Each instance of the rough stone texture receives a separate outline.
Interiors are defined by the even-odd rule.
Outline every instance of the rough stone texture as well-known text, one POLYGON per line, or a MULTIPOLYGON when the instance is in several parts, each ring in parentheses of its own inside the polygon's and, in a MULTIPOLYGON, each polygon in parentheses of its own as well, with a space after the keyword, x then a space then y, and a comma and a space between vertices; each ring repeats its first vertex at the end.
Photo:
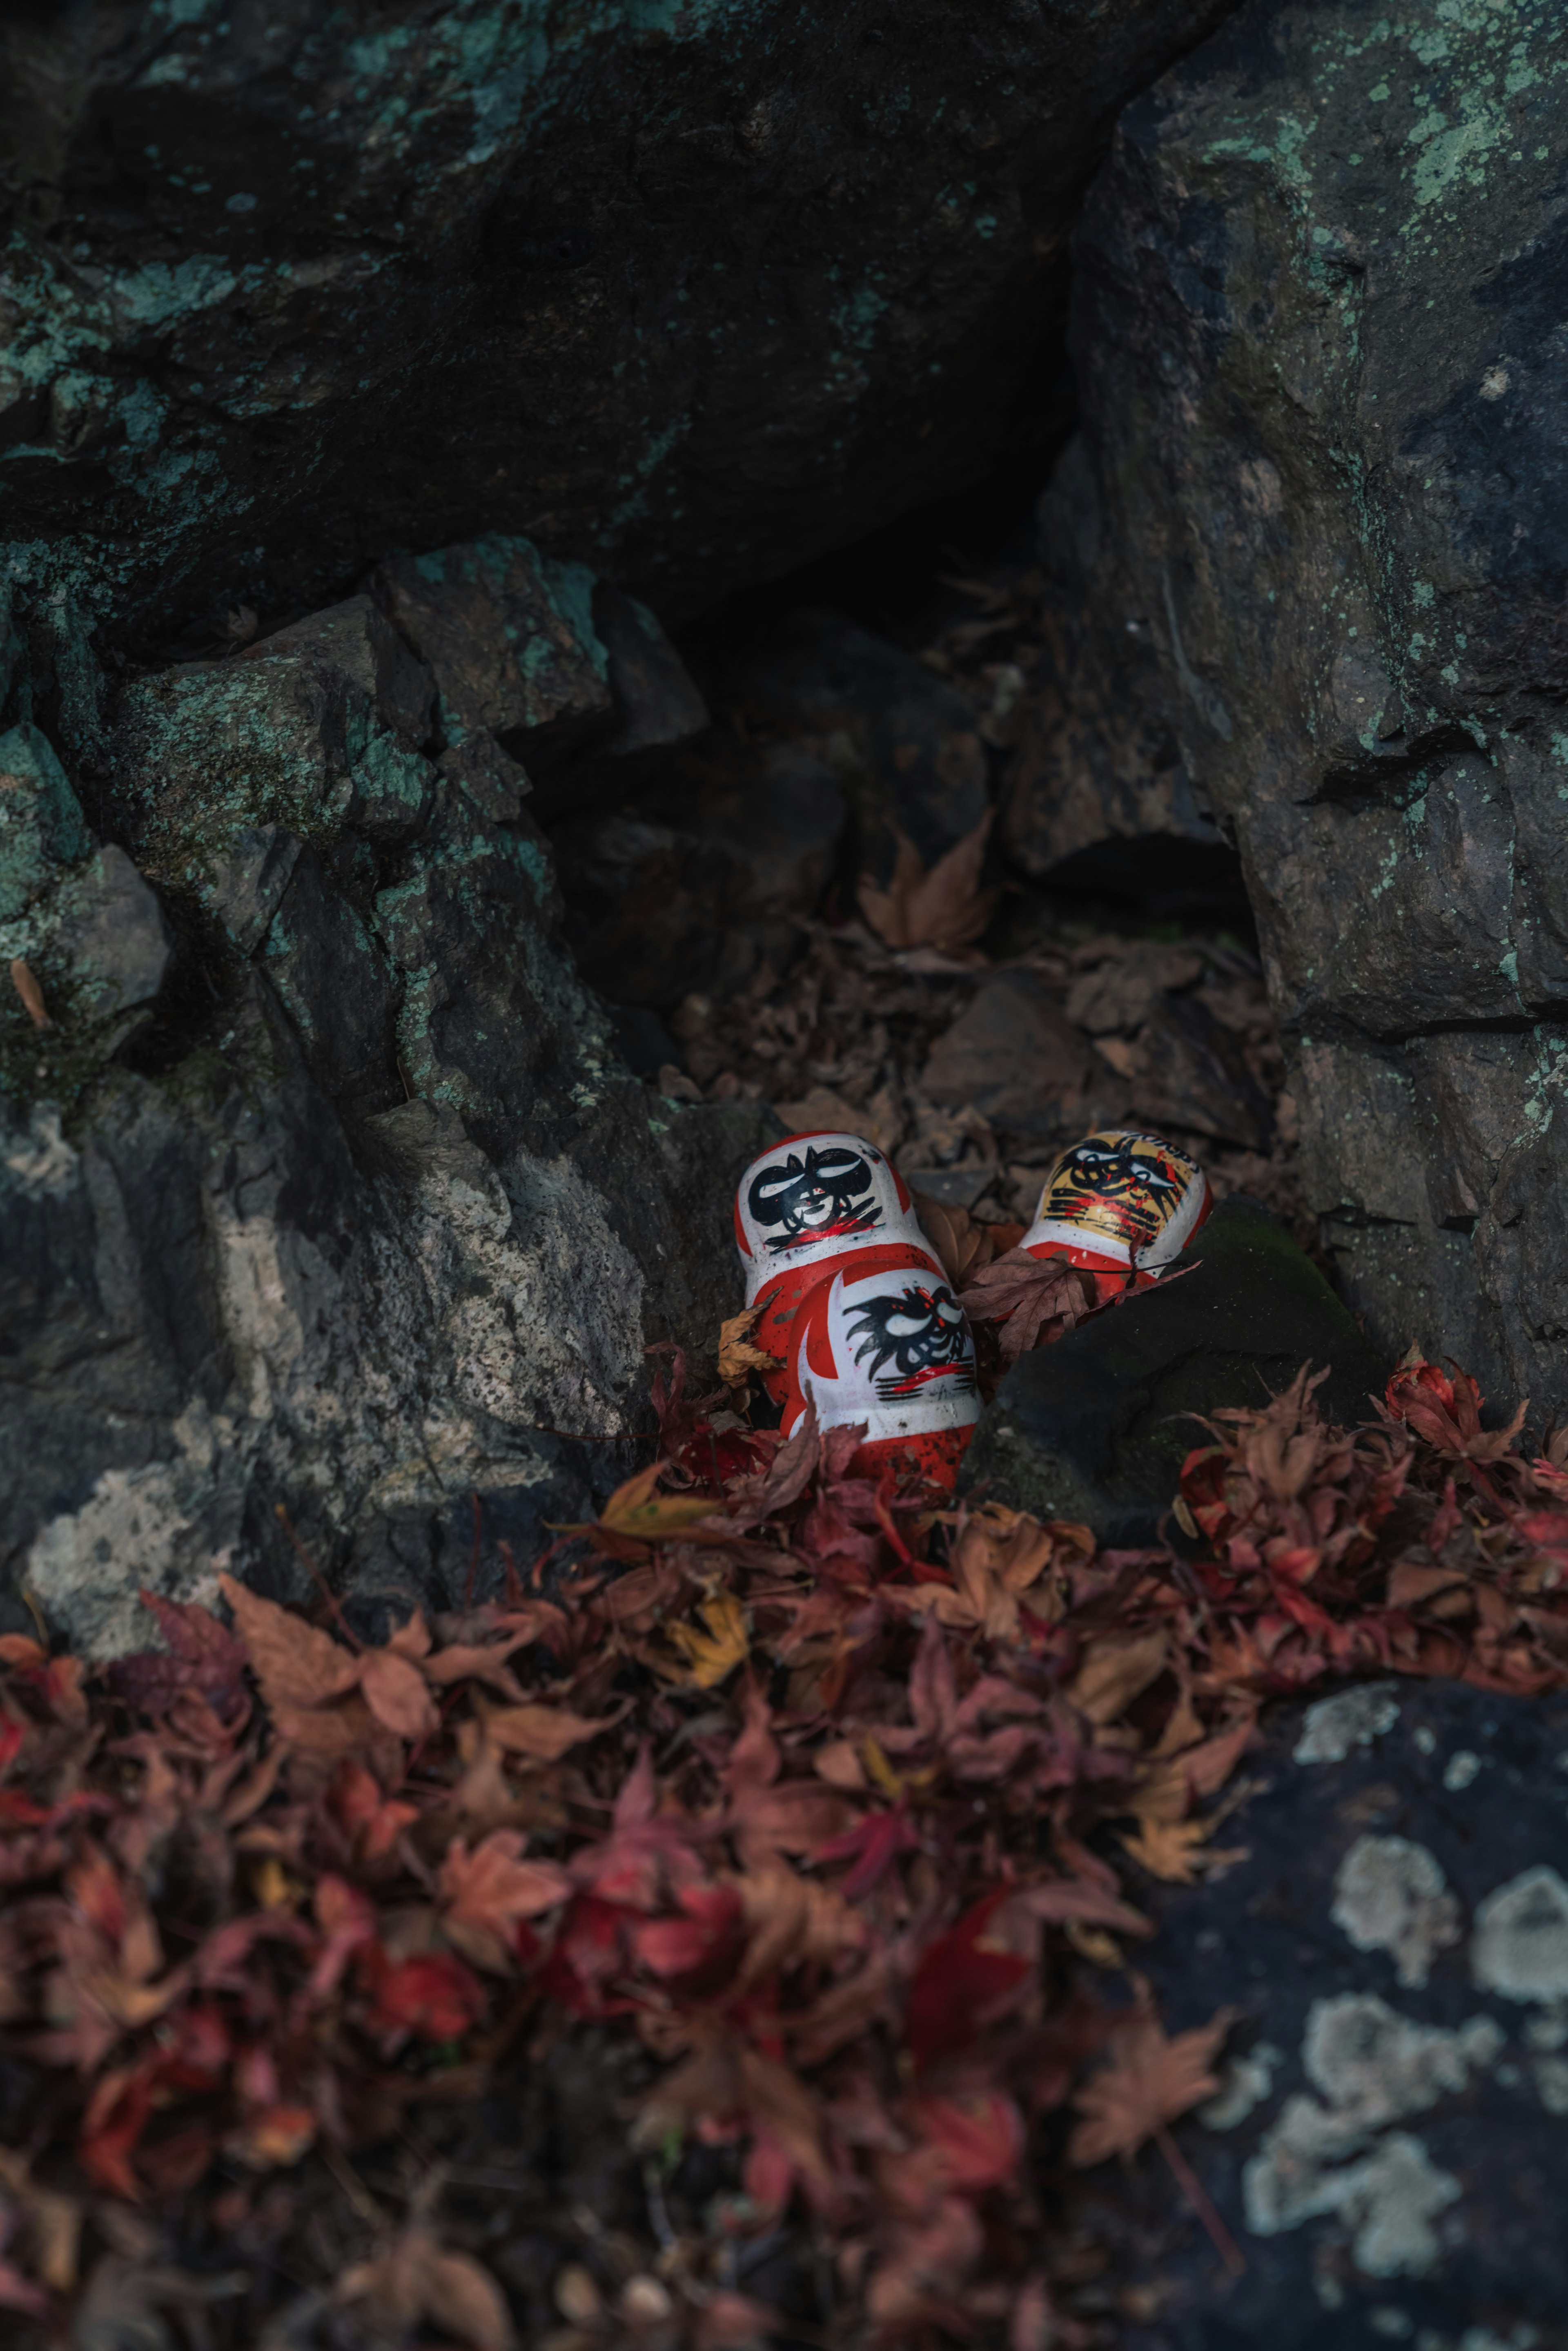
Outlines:
POLYGON ((1018 749, 1009 763, 1001 805, 1000 841, 1011 862, 1034 880, 1048 876, 1065 861, 1101 843, 1176 838, 1211 850, 1223 844, 1211 810, 1184 764, 1172 693, 1120 547, 1108 541, 1082 432, 1068 444, 1039 507, 1038 546, 1044 579, 1042 649, 1018 749))
MULTIPOLYGON (((522 1566, 642 1458, 621 1438, 645 1419, 646 1344, 671 1337, 706 1353, 739 1289, 725 1250, 733 1178, 774 1126, 761 1104, 675 1106, 647 1092, 617 1060, 607 1015, 571 966, 549 848, 528 815, 524 768, 456 710, 464 678, 486 672, 519 747, 571 716, 570 696, 539 683, 588 677, 611 725, 618 713, 595 659, 588 582, 575 627, 518 628, 509 661, 478 632, 432 676, 368 601, 308 618, 241 658, 129 676, 106 697, 58 659, 45 696, 30 660, 11 679, 12 708, 48 708, 60 741, 91 742, 78 766, 116 840, 96 843, 50 736, 28 715, 0 737, 0 946, 29 960, 52 1020, 40 1030, 14 989, 0 997, 0 1598, 17 1623, 22 1592, 88 1653, 140 1646, 138 1587, 201 1594, 224 1565, 281 1592, 302 1576, 275 1513, 278 1503, 370 1626, 413 1604, 460 1605, 470 1574, 478 1497, 485 1582, 497 1577, 503 1540, 522 1566)), ((426 568, 432 611, 467 559, 460 549, 426 568)))
POLYGON ((1568 1700, 1518 1700, 1452 1684, 1375 1683, 1274 1710, 1242 1770, 1250 1791, 1215 1840, 1240 1857, 1212 1882, 1184 1890, 1144 1883, 1138 1894, 1160 1931, 1136 1952, 1169 2032, 1202 2024, 1225 2005, 1237 2010, 1219 2095, 1176 2127, 1176 2140, 1243 2252, 1245 2274, 1228 2276, 1155 2152, 1089 2176, 1082 2216, 1110 2240, 1119 2351, 1562 2351, 1568 2339, 1568 2193, 1560 2151, 1568 2100, 1568 1898, 1562 1824, 1568 1787, 1568 1700))
POLYGON ((1159 1286, 1087 1322, 1052 1345, 1022 1354, 982 1416, 961 1474, 966 1489, 984 1483, 994 1498, 1038 1515, 1088 1523, 1105 1542, 1135 1543, 1152 1540, 1176 1493, 1181 1463, 1204 1437, 1192 1416, 1262 1402, 1289 1384, 1304 1362, 1331 1374, 1317 1394, 1326 1417, 1354 1424, 1370 1416, 1369 1395, 1379 1393, 1388 1372, 1317 1269, 1266 1210, 1234 1196, 1217 1209, 1159 1286))
POLYGON ((1152 725, 1169 717, 1185 772, 1240 845, 1302 1122, 1304 1177, 1351 1296, 1383 1344, 1459 1351, 1500 1400, 1529 1394, 1542 1424, 1568 1402, 1568 1113, 1561 1102, 1568 984, 1562 800, 1568 790, 1568 470, 1560 325, 1568 288, 1563 156, 1568 141, 1568 61, 1551 0, 1466 0, 1391 17, 1365 0, 1254 1, 1126 114, 1080 230, 1076 336, 1093 523, 1116 581, 1090 590, 1104 663, 1135 620, 1158 649, 1152 725))
POLYGON ((1004 0, 974 10, 873 0, 593 0, 593 5, 289 0, 84 0, 66 11, 31 0, 0 15, 0 141, 10 243, 0 303, 1 538, 34 544, 34 580, 87 569, 118 619, 214 591, 308 607, 343 590, 365 562, 491 530, 521 531, 688 607, 852 537, 920 496, 984 470, 1039 417, 1062 307, 1065 228, 1118 106, 1223 16, 1227 0, 1075 0, 1047 11, 1004 0))
POLYGON ((1036 973, 1013 970, 987 980, 952 1026, 936 1041, 922 1075, 922 1090, 938 1103, 957 1107, 971 1104, 1009 1136, 1049 1142, 1082 1127, 1085 1091, 1097 1072, 1093 1057, 1081 1034, 1067 1019, 1055 995, 1036 973))

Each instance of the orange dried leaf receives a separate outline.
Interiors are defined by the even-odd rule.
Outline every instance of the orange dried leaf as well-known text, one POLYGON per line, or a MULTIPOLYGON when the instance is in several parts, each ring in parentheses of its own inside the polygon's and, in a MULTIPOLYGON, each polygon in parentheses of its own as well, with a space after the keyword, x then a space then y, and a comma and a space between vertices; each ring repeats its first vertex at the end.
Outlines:
POLYGON ((894 874, 884 890, 863 876, 856 890, 861 910, 871 927, 895 951, 925 946, 948 956, 972 944, 985 930, 1000 892, 980 887, 980 875, 995 811, 988 810, 975 828, 926 871, 916 849, 901 831, 896 833, 897 848, 894 874))
POLYGON ((749 1334, 764 1310, 759 1302, 724 1321, 720 1326, 717 1376, 727 1385, 743 1384, 752 1370, 766 1373, 778 1370, 777 1359, 749 1342, 749 1334))

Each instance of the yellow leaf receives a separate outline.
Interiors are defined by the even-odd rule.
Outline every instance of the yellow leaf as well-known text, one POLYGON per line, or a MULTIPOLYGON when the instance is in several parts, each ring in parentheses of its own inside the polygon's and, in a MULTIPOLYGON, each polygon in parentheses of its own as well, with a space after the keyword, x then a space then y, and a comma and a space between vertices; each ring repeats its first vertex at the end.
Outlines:
POLYGON ((716 1687, 747 1656, 749 1642, 744 1612, 735 1595, 721 1589, 704 1598, 697 1611, 707 1629, 704 1632, 679 1623, 669 1627, 670 1637, 688 1661, 688 1682, 698 1687, 716 1687))
POLYGON ((764 1310, 760 1302, 721 1322, 717 1367, 719 1380, 727 1385, 743 1384, 751 1371, 768 1372, 779 1369, 778 1359, 750 1343, 749 1333, 764 1310))
POLYGON ((559 1526, 550 1521, 554 1532, 580 1535, 604 1534, 618 1542, 645 1543, 671 1540, 714 1513, 716 1506, 711 1498, 660 1495, 653 1490, 665 1465, 656 1462, 622 1483, 608 1499, 597 1521, 559 1526))
POLYGON ((1130 1855, 1154 1876, 1168 1883, 1190 1885, 1205 1875, 1215 1875, 1246 1857, 1244 1849, 1203 1852, 1218 1822, 1213 1818, 1163 1822, 1143 1817, 1134 1836, 1123 1832, 1121 1840, 1130 1855))

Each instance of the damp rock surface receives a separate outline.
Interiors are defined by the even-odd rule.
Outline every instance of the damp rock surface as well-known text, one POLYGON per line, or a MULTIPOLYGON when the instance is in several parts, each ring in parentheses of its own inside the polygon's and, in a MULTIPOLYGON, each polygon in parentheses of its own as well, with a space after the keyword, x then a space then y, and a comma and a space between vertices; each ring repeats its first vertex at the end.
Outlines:
POLYGON ((1090 1525, 1103 1542, 1135 1543, 1153 1540, 1176 1492, 1182 1462, 1206 1437, 1196 1417, 1226 1406, 1259 1406, 1288 1385, 1304 1363, 1330 1374, 1317 1394, 1326 1418, 1354 1425, 1371 1416, 1370 1395, 1380 1392, 1388 1373, 1313 1263, 1267 1210, 1235 1197, 1219 1205, 1159 1286, 1092 1319, 1054 1343, 1021 1354, 983 1415, 962 1471, 964 1484, 1043 1518, 1063 1518, 1090 1525))
POLYGON ((1568 116, 1560 10, 1544 0, 1388 16, 1364 0, 1252 0, 1125 113, 1077 234, 1074 334, 1084 440, 1061 471, 1046 523, 1076 569, 1089 732, 1106 675, 1124 675, 1128 701, 1101 725, 1094 757, 1039 760, 1018 782, 1007 825, 1027 862, 1087 835, 1124 831, 1130 735, 1152 773, 1188 790, 1239 846, 1301 1125, 1303 1178, 1349 1298, 1382 1346, 1455 1353, 1501 1403, 1529 1395, 1543 1426, 1567 1398, 1562 1019, 1568 981, 1561 798, 1568 783, 1568 684, 1561 616, 1568 553, 1563 378, 1553 339, 1568 286, 1568 214, 1561 168, 1568 116))
POLYGON ((8 246, 0 321, 0 445, 5 459, 0 536, 33 548, 41 576, 90 580, 116 618, 246 590, 303 608, 324 604, 378 559, 519 530, 688 609, 854 536, 920 496, 980 474, 1036 429, 1060 342, 1066 228, 1120 104, 1223 17, 1228 0, 1137 0, 1109 16, 1099 6, 885 9, 881 0, 510 6, 495 0, 392 12, 372 0, 335 7, 91 0, 75 11, 10 7, 0 24, 0 131, 8 246))
POLYGON ((1388 1681, 1272 1710, 1242 1771, 1248 1792, 1215 1841, 1239 1856, 1203 1886, 1136 1889, 1160 1930, 1136 1957, 1173 2033, 1235 2010, 1218 2095, 1176 2127, 1176 2139, 1245 2259, 1245 2273, 1230 2276, 1152 2150, 1119 2177, 1107 2168, 1084 2188, 1098 2227, 1109 2231, 1124 2351, 1219 2351, 1266 2341, 1273 2351, 1371 2351, 1399 2342, 1416 2351, 1559 2351, 1568 2337, 1568 2196, 1562 2160, 1568 2051, 1568 1699, 1520 1699, 1455 1684, 1388 1681), (1471 1757, 1477 1770, 1455 1787, 1454 1758, 1471 1757))
MULTIPOLYGON (((543 740, 558 758, 623 719, 614 664, 593 623, 593 579, 547 562, 528 541, 492 541, 412 565, 410 636, 368 595, 306 617, 239 657, 128 673, 110 687, 82 653, 75 695, 44 694, 30 653, 7 680, 0 941, 32 977, 0 1002, 0 1605, 21 1625, 29 1604, 82 1655, 105 1656, 145 1644, 140 1589, 206 1599, 227 1569, 283 1597, 304 1577, 277 1511, 371 1626, 469 1597, 476 1542, 492 1586, 508 1550, 521 1571, 641 1461, 651 1343, 676 1340, 704 1358, 740 1279, 722 1251, 734 1178, 775 1125, 760 1102, 671 1103, 637 1081, 618 1055, 609 1015, 572 964, 549 846, 529 813, 528 758, 543 740)), ((685 672, 650 614, 642 626, 667 687, 664 714, 641 698, 643 737, 663 728, 685 672)))

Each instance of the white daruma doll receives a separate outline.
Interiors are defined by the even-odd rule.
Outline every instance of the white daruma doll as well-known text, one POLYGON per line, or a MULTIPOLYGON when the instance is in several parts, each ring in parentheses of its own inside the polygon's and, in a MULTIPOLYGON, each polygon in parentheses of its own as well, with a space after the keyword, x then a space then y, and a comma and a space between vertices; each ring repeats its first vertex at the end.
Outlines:
POLYGON ((751 1342, 775 1359, 778 1369, 763 1375, 765 1389, 783 1407, 782 1430, 788 1435, 811 1402, 823 1426, 865 1424, 867 1438, 855 1458, 856 1467, 872 1473, 886 1462, 951 1486, 979 1409, 972 1335, 901 1179, 883 1154, 863 1137, 825 1130, 787 1137, 750 1164, 737 1185, 735 1221, 749 1303, 762 1307, 751 1342))

